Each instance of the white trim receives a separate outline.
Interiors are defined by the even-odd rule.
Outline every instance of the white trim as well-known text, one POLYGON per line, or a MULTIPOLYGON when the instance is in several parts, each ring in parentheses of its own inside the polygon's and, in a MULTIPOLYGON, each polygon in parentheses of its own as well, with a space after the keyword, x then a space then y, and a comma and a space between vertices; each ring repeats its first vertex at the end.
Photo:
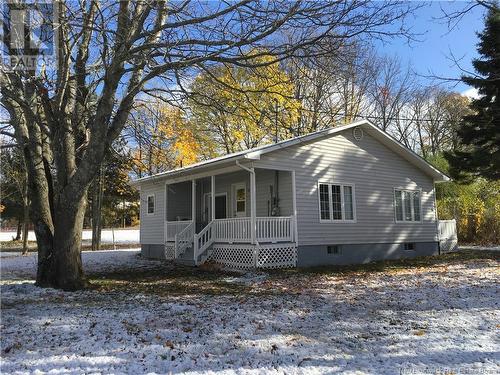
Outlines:
MULTIPOLYGON (((251 236, 252 244, 256 243, 257 234, 256 236, 256 179, 255 172, 253 169, 250 175, 250 201, 251 223, 251 236)), ((245 197, 247 201, 247 197, 245 196, 245 197)), ((246 204, 245 207, 246 209, 246 204)))
POLYGON ((216 195, 215 190, 215 177, 213 174, 211 177, 211 194, 212 192, 211 199, 211 216, 210 221, 216 220, 215 219, 215 199, 216 195))
POLYGON ((423 223, 423 219, 422 198, 422 188, 411 188, 393 187, 393 199, 394 221, 397 224, 402 224, 423 223), (396 194, 395 196, 396 191, 407 192, 411 193, 418 192, 419 194, 420 218, 420 220, 413 220, 414 216, 414 203, 413 196, 411 196, 411 201, 410 205, 411 213, 412 220, 405 220, 405 204, 403 196, 402 199, 403 220, 397 220, 396 203, 396 194))
MULTIPOLYGON (((166 182, 164 186, 165 187, 164 204, 164 214, 163 237, 163 242, 165 245, 166 247, 167 237, 167 226, 166 228, 167 222, 167 213, 168 205, 167 207, 168 201, 168 185, 166 182)), ((165 247, 165 255, 167 250, 165 247)))
POLYGON ((356 201, 355 192, 356 188, 354 183, 341 182, 337 181, 327 180, 318 180, 317 183, 319 223, 357 223, 357 218, 356 201), (333 219, 332 185, 340 186, 341 206, 341 213, 342 219, 333 219), (321 219, 321 206, 320 189, 320 185, 328 185, 328 191, 329 219, 321 219), (344 190, 344 186, 350 186, 352 189, 352 201, 353 219, 345 219, 345 211, 344 190))
POLYGON ((156 200, 155 193, 147 195, 146 200, 146 215, 149 216, 154 216, 156 213, 156 200), (149 210, 149 198, 152 197, 153 197, 153 212, 150 213, 149 210))
POLYGON ((168 215, 167 211, 168 207, 168 188, 169 184, 167 183, 165 183, 165 193, 164 210, 164 221, 167 222, 168 215))
MULTIPOLYGON (((191 219, 194 224, 195 229, 196 227, 196 180, 193 179, 192 182, 192 206, 191 219)), ((196 228, 195 231, 196 233, 196 228)))
POLYGON ((434 188, 432 189, 433 199, 433 206, 434 214, 436 225, 436 238, 439 242, 439 219, 438 215, 437 204, 436 189, 434 188))
POLYGON ((294 240, 296 245, 298 245, 298 225, 297 208, 296 187, 296 174, 295 170, 291 170, 292 178, 292 198, 293 210, 293 214, 294 236, 294 240))

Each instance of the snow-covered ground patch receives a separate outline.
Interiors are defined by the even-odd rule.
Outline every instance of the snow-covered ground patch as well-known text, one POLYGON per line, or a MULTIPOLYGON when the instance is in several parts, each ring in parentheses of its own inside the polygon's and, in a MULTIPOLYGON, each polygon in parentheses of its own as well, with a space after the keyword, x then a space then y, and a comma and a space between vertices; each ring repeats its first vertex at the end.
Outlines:
MULTIPOLYGON (((113 234, 114 236, 114 243, 117 244, 132 244, 130 243, 139 244, 139 229, 103 229, 101 235, 101 243, 113 243, 113 234)), ((16 235, 16 233, 12 231, 0 231, 0 242, 11 241, 16 235)), ((82 237, 82 241, 91 241, 92 237, 92 231, 87 229, 83 230, 82 237)), ((33 231, 28 231, 28 241, 36 241, 35 235, 33 231)))
POLYGON ((500 251, 500 245, 495 246, 493 245, 489 246, 471 245, 464 245, 459 247, 462 250, 471 250, 490 251, 500 251))
POLYGON ((18 256, 21 254, 18 252, 11 252, 7 251, 4 251, 0 252, 0 258, 7 257, 11 257, 18 256))
MULTIPOLYGON (((85 271, 93 273, 113 272, 113 271, 129 269, 133 271, 159 264, 161 262, 142 259, 140 256, 140 249, 136 248, 132 249, 113 250, 91 251, 82 251, 82 260, 85 271)), ((30 253, 23 257, 19 252, 15 253, 6 253, 12 256, 4 256, 0 257, 0 273, 2 280, 9 279, 34 279, 36 276, 37 260, 37 253, 30 253)))
MULTIPOLYGON (((184 273, 165 267, 165 274, 155 274, 140 280, 116 279, 116 287, 72 293, 34 287, 32 281, 10 280, 4 275, 11 275, 23 267, 7 262, 2 259, 2 363, 1 374, 58 373, 72 374, 91 373, 179 373, 322 374, 327 373, 366 374, 430 374, 441 373, 500 374, 499 336, 500 330, 499 293, 498 282, 500 274, 497 260, 485 259, 380 272, 254 274, 231 277, 222 274, 208 281, 215 285, 226 284, 241 287, 239 293, 204 294, 200 293, 174 294, 178 285, 199 283, 205 273, 184 273), (144 291, 132 287, 144 284, 144 291)), ((159 264, 138 259, 135 252, 104 252, 83 254, 87 272, 97 272, 112 262, 123 264, 123 269, 134 272, 133 262, 142 270, 159 264)))
POLYGON ((265 273, 258 273, 246 272, 248 273, 244 273, 240 276, 235 276, 227 277, 223 279, 224 282, 238 284, 247 285, 258 284, 264 282, 268 277, 269 276, 265 273))

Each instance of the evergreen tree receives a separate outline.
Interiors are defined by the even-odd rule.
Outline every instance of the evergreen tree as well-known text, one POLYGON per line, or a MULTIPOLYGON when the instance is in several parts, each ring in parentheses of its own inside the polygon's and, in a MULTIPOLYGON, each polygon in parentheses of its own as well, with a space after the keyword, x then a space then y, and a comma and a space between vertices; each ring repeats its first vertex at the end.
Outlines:
POLYGON ((479 93, 479 98, 472 100, 470 107, 475 112, 464 118, 458 131, 458 135, 462 145, 460 149, 446 155, 451 165, 451 175, 457 179, 473 178, 481 176, 491 180, 500 180, 500 9, 497 3, 491 5, 485 20, 485 30, 479 34, 480 40, 478 51, 481 57, 473 61, 473 66, 478 74, 474 76, 465 76, 461 79, 469 85, 476 88, 479 93))

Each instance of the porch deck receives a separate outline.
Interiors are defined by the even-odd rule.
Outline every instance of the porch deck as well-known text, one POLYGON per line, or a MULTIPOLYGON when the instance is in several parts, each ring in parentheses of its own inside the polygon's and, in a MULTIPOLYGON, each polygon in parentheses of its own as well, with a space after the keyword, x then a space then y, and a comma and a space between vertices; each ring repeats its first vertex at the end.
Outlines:
POLYGON ((174 221, 169 221, 165 223, 166 242, 165 247, 165 258, 172 260, 184 260, 196 265, 207 260, 213 260, 232 268, 273 268, 295 266, 296 262, 296 246, 294 236, 294 225, 295 221, 293 216, 284 217, 255 217, 256 239, 252 241, 252 217, 214 219, 198 233, 194 233, 194 224, 192 220, 174 221))
POLYGON ((238 171, 180 181, 174 181, 166 186, 165 245, 165 258, 197 266, 209 259, 234 268, 271 267, 287 267, 296 265, 297 236, 295 198, 295 175, 293 171, 283 171, 242 167, 238 171))

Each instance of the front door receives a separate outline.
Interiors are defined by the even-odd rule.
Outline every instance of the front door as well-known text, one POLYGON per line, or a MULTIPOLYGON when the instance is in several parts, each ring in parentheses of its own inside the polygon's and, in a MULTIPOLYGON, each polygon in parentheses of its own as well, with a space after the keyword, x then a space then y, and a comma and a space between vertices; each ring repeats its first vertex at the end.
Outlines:
POLYGON ((247 204, 246 193, 246 183, 239 183, 237 184, 233 184, 233 209, 234 217, 246 217, 246 208, 247 204))
POLYGON ((223 219, 227 218, 227 203, 226 194, 221 194, 223 195, 216 195, 215 198, 215 219, 223 219))
MULTIPOLYGON (((227 218, 227 193, 219 193, 221 194, 216 194, 215 199, 215 219, 223 219, 227 218)), ((211 220, 212 215, 211 210, 211 193, 206 193, 204 199, 204 217, 206 222, 212 221, 211 220)))

